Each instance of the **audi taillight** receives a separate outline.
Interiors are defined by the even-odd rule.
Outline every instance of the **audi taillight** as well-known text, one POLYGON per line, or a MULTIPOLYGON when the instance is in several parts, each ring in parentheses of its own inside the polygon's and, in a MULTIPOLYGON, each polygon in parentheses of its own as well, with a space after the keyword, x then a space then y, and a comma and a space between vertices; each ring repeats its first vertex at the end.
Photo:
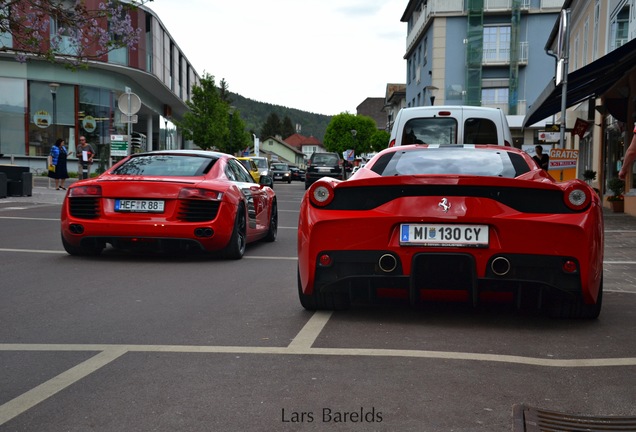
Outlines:
POLYGON ((69 193, 69 197, 101 197, 102 193, 101 186, 97 185, 87 185, 85 186, 78 186, 70 188, 69 193))
POLYGON ((183 188, 180 192, 178 198, 181 199, 195 199, 210 200, 219 201, 222 199, 223 193, 217 191, 198 188, 183 188))

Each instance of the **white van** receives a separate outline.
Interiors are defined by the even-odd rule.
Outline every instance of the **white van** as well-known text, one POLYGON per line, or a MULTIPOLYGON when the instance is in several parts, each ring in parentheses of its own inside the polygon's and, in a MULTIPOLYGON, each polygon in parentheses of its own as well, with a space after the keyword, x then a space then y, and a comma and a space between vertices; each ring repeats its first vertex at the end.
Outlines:
POLYGON ((494 144, 512 146, 512 137, 505 115, 500 109, 484 107, 468 106, 426 106, 422 107, 404 108, 399 111, 394 122, 391 132, 389 147, 411 144, 494 144))

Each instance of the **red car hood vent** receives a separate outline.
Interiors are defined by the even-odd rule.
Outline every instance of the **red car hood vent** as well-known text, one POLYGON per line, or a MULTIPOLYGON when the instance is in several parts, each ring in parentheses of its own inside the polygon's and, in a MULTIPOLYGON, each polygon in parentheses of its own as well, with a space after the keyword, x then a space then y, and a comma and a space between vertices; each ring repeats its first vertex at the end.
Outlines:
POLYGON ((411 197, 437 196, 442 197, 470 197, 491 199, 523 213, 576 213, 566 205, 563 198, 563 192, 557 189, 541 189, 489 186, 445 184, 446 185, 412 185, 343 187, 334 189, 335 195, 331 203, 322 208, 332 210, 371 210, 396 199, 411 197))

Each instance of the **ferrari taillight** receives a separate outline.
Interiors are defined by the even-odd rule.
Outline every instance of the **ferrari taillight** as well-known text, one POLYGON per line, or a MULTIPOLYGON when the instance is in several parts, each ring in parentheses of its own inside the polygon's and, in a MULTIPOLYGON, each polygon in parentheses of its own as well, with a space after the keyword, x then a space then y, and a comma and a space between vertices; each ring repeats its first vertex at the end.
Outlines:
POLYGON ((312 204, 319 207, 323 207, 329 204, 333 200, 334 196, 334 191, 332 185, 329 183, 321 181, 318 181, 311 186, 308 192, 310 200, 312 204))
POLYGON ((580 185, 574 184, 566 189, 564 193, 564 199, 567 206, 573 210, 581 210, 588 206, 591 199, 590 192, 585 188, 580 185))
POLYGON ((222 199, 223 193, 218 191, 202 189, 198 188, 183 188, 180 192, 178 198, 181 199, 195 199, 210 200, 219 201, 222 199))
POLYGON ((101 186, 97 185, 88 185, 84 186, 80 186, 74 187, 69 190, 69 197, 99 197, 102 195, 102 191, 101 186))

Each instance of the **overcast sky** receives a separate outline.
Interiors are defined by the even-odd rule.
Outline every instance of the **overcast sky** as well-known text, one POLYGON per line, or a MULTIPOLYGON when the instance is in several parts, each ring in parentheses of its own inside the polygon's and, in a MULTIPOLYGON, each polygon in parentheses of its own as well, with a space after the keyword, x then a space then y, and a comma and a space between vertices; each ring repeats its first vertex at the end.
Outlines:
POLYGON ((406 74, 404 55, 406 43, 406 23, 399 22, 408 0, 155 0, 147 4, 158 16, 176 43, 201 77, 205 72, 214 76, 217 84, 224 78, 228 83, 230 91, 254 100, 322 114, 333 115, 345 112, 355 113, 356 107, 368 97, 384 97, 387 83, 404 83, 406 74))

